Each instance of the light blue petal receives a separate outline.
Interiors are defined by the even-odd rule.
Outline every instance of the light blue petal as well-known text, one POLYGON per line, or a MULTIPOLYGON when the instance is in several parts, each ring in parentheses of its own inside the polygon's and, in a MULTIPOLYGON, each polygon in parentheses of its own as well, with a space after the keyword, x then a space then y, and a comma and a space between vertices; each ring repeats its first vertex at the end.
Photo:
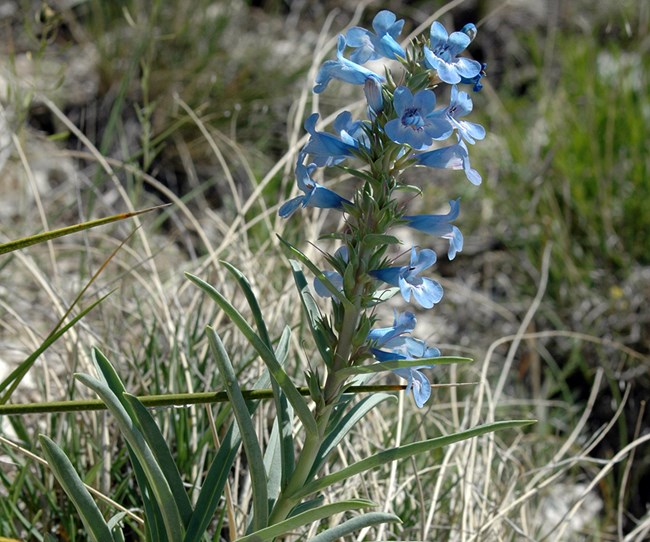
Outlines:
POLYGON ((429 399, 431 395, 431 386, 429 381, 426 376, 419 371, 415 370, 411 370, 411 386, 414 399, 418 407, 422 408, 429 399))
POLYGON ((287 218, 291 216, 301 205, 305 196, 299 196, 284 203, 280 208, 278 212, 279 216, 283 218, 287 218))
POLYGON ((430 36, 431 46, 434 50, 438 46, 446 44, 449 36, 446 30, 442 24, 437 21, 432 23, 430 30, 430 36))

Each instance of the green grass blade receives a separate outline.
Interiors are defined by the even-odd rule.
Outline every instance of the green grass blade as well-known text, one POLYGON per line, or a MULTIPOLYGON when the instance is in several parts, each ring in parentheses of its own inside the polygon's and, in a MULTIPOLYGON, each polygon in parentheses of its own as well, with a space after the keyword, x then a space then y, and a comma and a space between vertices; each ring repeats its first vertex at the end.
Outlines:
POLYGON ((8 387, 9 389, 0 399, 0 405, 5 404, 22 379, 34 363, 39 356, 81 318, 107 297, 112 292, 110 292, 84 310, 68 324, 64 325, 65 320, 71 313, 73 309, 79 302, 84 294, 102 272, 117 253, 131 237, 135 230, 122 241, 104 261, 98 269, 81 290, 65 313, 59 320, 41 346, 0 383, 0 393, 8 387))
POLYGON ((206 330, 210 347, 224 382, 241 435, 250 473, 253 493, 253 522, 252 526, 254 530, 259 530, 267 526, 269 505, 268 500, 267 483, 263 457, 255 429, 245 401, 241 393, 236 374, 219 336, 215 330, 208 325, 206 330))
POLYGON ((128 415, 127 411, 112 390, 104 383, 88 375, 76 373, 75 377, 82 383, 93 390, 105 403, 115 418, 122 434, 131 447, 144 471, 157 503, 161 509, 168 539, 172 541, 182 540, 184 532, 183 524, 180 517, 180 513, 168 483, 149 446, 132 418, 128 415))
POLYGON ((399 360, 376 363, 369 365, 361 365, 344 368, 337 372, 337 375, 348 376, 363 374, 368 374, 394 370, 396 369, 414 367, 426 367, 434 365, 464 363, 474 362, 472 358, 458 357, 434 357, 432 358, 423 358, 408 360, 399 360))
POLYGON ((214 300, 240 330, 259 354, 273 377, 282 389, 295 410, 296 414, 308 432, 316 434, 317 429, 315 420, 306 402, 276 358, 274 353, 254 331, 239 312, 213 287, 201 279, 186 272, 188 279, 200 288, 214 300))
POLYGON ((361 400, 357 403, 340 419, 336 425, 327 435, 322 444, 311 472, 308 479, 310 479, 316 474, 328 455, 338 444, 344 437, 363 417, 377 405, 386 400, 396 400, 394 395, 382 393, 375 393, 361 400))
POLYGON ((39 440, 46 458, 55 476, 76 508, 85 527, 87 535, 95 542, 114 542, 111 532, 97 505, 86 488, 70 461, 60 447, 45 435, 39 435, 39 440))
POLYGON ((114 222, 134 217, 169 205, 169 204, 162 205, 132 212, 122 213, 103 218, 85 222, 55 230, 45 232, 5 243, 0 244, 0 255, 21 249, 57 238, 114 222))
POLYGON ((392 514, 377 512, 371 512, 348 520, 338 525, 319 534, 310 540, 310 542, 336 542, 344 536, 355 532, 367 527, 384 523, 401 523, 400 518, 392 514))
POLYGON ((520 427, 534 423, 536 420, 511 420, 486 424, 461 432, 405 445, 380 452, 329 475, 324 476, 306 485, 296 493, 296 498, 303 497, 325 488, 333 484, 344 480, 352 476, 397 460, 403 459, 417 454, 426 452, 487 433, 504 429, 520 427))
POLYGON ((94 308, 110 295, 113 292, 110 292, 103 296, 83 310, 70 321, 61 327, 57 326, 56 330, 48 336, 38 349, 16 367, 0 384, 0 392, 7 390, 0 398, 0 405, 5 404, 9 399, 16 388, 40 355, 44 352, 66 332, 94 308))
POLYGON ((278 523, 240 538, 235 542, 265 542, 290 532, 300 527, 346 511, 376 506, 376 504, 370 501, 362 499, 348 500, 342 501, 326 505, 303 512, 278 523))

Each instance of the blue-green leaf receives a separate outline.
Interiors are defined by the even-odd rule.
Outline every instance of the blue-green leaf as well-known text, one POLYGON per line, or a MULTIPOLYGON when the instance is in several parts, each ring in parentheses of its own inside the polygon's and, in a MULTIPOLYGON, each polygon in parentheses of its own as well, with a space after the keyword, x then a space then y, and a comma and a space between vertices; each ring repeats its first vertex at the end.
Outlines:
POLYGON ((93 390, 106 405, 115 418, 122 434, 131 447, 142 467, 150 484, 153 493, 162 513, 167 536, 170 541, 183 540, 184 528, 177 505, 166 478, 157 462, 155 457, 141 432, 120 401, 107 384, 85 374, 76 374, 75 377, 82 383, 93 390))
MULTIPOLYGON (((239 430, 236 424, 231 424, 222 441, 218 451, 207 472, 189 524, 184 542, 202 542, 204 534, 210 523, 217 508, 220 503, 224 487, 227 481, 229 472, 236 457, 241 441, 239 430)), ((265 372, 254 385, 253 389, 257 390, 267 388, 271 379, 269 373, 265 372)), ((247 406, 249 415, 253 414, 259 405, 259 401, 248 401, 247 406)))
MULTIPOLYGON (((165 439, 152 416, 136 397, 127 393, 123 383, 111 363, 98 348, 93 348, 92 355, 95 364, 105 383, 115 395, 142 433, 163 473, 172 492, 184 525, 186 527, 192 514, 192 509, 190 501, 177 468, 165 439)), ((137 461, 137 456, 132 456, 132 461, 137 461)))
POLYGON ((336 542, 346 535, 356 532, 364 528, 384 523, 401 523, 400 518, 392 514, 377 512, 372 512, 351 519, 344 522, 313 537, 309 542, 336 542))
POLYGON ((307 317, 311 332, 322 359, 328 366, 333 354, 333 352, 322 326, 322 316, 310 290, 299 263, 294 260, 290 260, 293 276, 307 317))
POLYGON ((223 378, 225 388, 231 403, 234 415, 239 427, 248 463, 251 478, 253 493, 253 529, 258 530, 266 527, 268 520, 268 502, 267 483, 263 457, 252 420, 249 414, 247 406, 238 383, 236 374, 219 336, 214 329, 208 326, 206 329, 209 343, 219 370, 223 378))
POLYGON ((376 504, 370 501, 362 499, 353 499, 329 504, 303 512, 266 528, 252 533, 236 540, 236 542, 266 542, 290 532, 300 527, 331 516, 335 514, 351 510, 376 506, 376 504))
POLYGON ((327 435, 322 444, 309 477, 310 480, 319 470, 327 456, 338 444, 344 437, 367 413, 380 403, 386 400, 396 400, 395 396, 383 393, 375 393, 361 400, 356 404, 340 419, 336 425, 327 435))
POLYGON ((204 291, 217 303, 244 335, 263 360, 272 376, 282 389, 291 403, 298 417, 307 431, 314 434, 317 432, 316 422, 305 400, 296 388, 291 379, 277 360, 274 353, 254 331, 239 312, 213 287, 201 279, 186 272, 187 278, 204 291))
POLYGON ((333 484, 347 479, 352 476, 397 460, 403 459, 417 454, 426 452, 487 433, 503 429, 520 427, 532 424, 536 420, 514 420, 496 422, 483 425, 464 431, 427 440, 409 444, 383 451, 355 463, 347 467, 315 480, 307 484, 295 494, 295 498, 301 498, 325 488, 333 484))
POLYGON ((95 542, 114 542, 111 530, 104 519, 97 505, 84 485, 81 479, 74 469, 72 464, 60 447, 45 435, 38 435, 45 457, 57 480, 61 485, 79 513, 86 530, 86 534, 95 542))
POLYGON ((261 310, 247 278, 236 268, 229 263, 223 260, 219 260, 236 279, 241 288, 244 293, 250 308, 258 330, 258 333, 263 342, 271 349, 272 345, 261 310))

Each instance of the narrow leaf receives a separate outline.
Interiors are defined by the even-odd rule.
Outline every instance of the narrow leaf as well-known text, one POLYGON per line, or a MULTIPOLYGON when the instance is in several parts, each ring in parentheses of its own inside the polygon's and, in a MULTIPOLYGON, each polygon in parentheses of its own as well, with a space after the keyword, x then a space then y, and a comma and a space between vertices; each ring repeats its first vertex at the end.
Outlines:
MULTIPOLYGON (((203 482, 186 535, 184 542, 202 542, 204 534, 212 520, 215 512, 220 503, 229 472, 236 457, 241 441, 239 430, 236 424, 231 424, 222 441, 218 451, 208 470, 203 482)), ((269 373, 265 372, 253 386, 254 391, 268 387, 271 380, 269 373)), ((247 401, 249 415, 253 414, 259 405, 259 401, 247 401)))
POLYGON ((149 412, 135 396, 126 393, 122 396, 129 403, 135 414, 138 426, 151 449, 164 475, 171 490, 182 520, 185 527, 189 523, 193 510, 181 477, 166 440, 149 412))
POLYGON ((401 523, 400 518, 395 515, 381 512, 372 512, 351 519, 321 533, 311 539, 310 542, 336 542, 346 535, 351 534, 364 528, 384 523, 401 523))
POLYGON ((278 361, 273 352, 254 331, 239 312, 213 287, 201 279, 186 272, 188 279, 198 286, 212 298, 228 316, 244 335, 263 360, 272 376, 282 389, 293 406, 298 417, 308 432, 313 433, 317 432, 316 422, 306 402, 278 361))
POLYGON ((38 435, 45 457, 57 480, 61 485, 79 513, 88 535, 94 542, 113 542, 113 536, 97 505, 84 485, 81 479, 74 469, 72 464, 60 447, 45 435, 38 435))
POLYGON ((342 501, 326 505, 303 512, 266 528, 255 532, 236 540, 236 542, 265 542, 290 532, 300 527, 346 511, 377 506, 373 502, 361 499, 350 500, 342 501))
POLYGON ((70 321, 61 327, 56 327, 54 332, 50 334, 38 349, 16 367, 0 384, 0 392, 8 388, 4 395, 0 399, 0 405, 7 402, 16 388, 29 370, 39 357, 44 352, 66 332, 94 308, 110 295, 112 292, 107 293, 82 311, 70 321))
POLYGON ((375 393, 361 400, 356 404, 340 419, 336 425, 327 435, 322 444, 311 472, 308 479, 311 479, 319 470, 327 456, 338 444, 351 429, 370 411, 377 405, 386 400, 395 400, 395 396, 383 393, 375 393))
POLYGON ((479 426, 465 431, 405 445, 383 451, 355 463, 334 473, 324 476, 305 485, 301 490, 296 493, 295 498, 301 498, 355 475, 391 462, 429 451, 487 433, 499 430, 525 426, 536 422, 533 420, 512 420, 496 422, 479 426))
POLYGON ((168 538, 171 541, 182 540, 184 530, 179 511, 168 483, 164 475, 144 437, 114 393, 107 385, 94 378, 84 374, 75 374, 76 378, 85 385, 90 388, 106 403, 107 407, 115 417, 122 434, 131 447, 141 464, 156 500, 160 507, 162 512, 168 538))
POLYGON ((153 207, 133 212, 122 213, 103 218, 85 222, 70 226, 37 234, 27 237, 5 243, 0 244, 0 255, 7 253, 50 240, 114 222, 134 217, 169 205, 169 204, 153 207))
POLYGON ((250 308, 257 327, 259 336, 270 349, 272 345, 261 310, 247 278, 236 268, 226 261, 219 260, 236 279, 239 285, 244 293, 250 308))
POLYGON ((397 244, 401 244, 401 241, 396 237, 391 235, 383 234, 367 234, 363 239, 363 244, 369 247, 372 247, 382 245, 397 244))
POLYGON ((323 326, 320 311, 310 291, 299 263, 294 260, 290 260, 295 283, 299 293, 303 307, 307 317, 311 332, 322 359, 328 366, 333 354, 333 353, 326 335, 322 327, 323 326))
POLYGON ((291 253, 294 256, 302 263, 325 285, 335 298, 345 306, 351 308, 353 304, 334 287, 324 274, 307 256, 298 249, 280 237, 278 236, 279 240, 284 244, 291 253))
POLYGON ((369 365, 360 365, 344 368, 337 372, 337 374, 348 376, 360 374, 368 374, 396 370, 394 369, 417 367, 426 367, 434 365, 462 363, 468 363, 474 360, 470 358, 458 357, 434 357, 432 358, 423 358, 408 360, 399 360, 382 362, 369 365))
POLYGON ((253 423, 248 411, 246 403, 241 393, 236 374, 219 336, 214 329, 209 326, 206 329, 211 350, 223 379, 241 435, 248 462, 253 492, 253 529, 258 530, 266 527, 268 520, 268 500, 266 475, 264 467, 264 461, 253 423))
MULTIPOLYGON (((136 423, 138 428, 142 433, 165 477, 174 496, 184 526, 186 526, 192 514, 191 504, 181 478, 166 441, 154 419, 137 397, 127 393, 124 385, 113 366, 103 353, 97 348, 93 348, 92 357, 99 373, 103 378, 106 384, 125 409, 131 419, 136 423)), ((136 461, 138 457, 133 457, 136 461)))

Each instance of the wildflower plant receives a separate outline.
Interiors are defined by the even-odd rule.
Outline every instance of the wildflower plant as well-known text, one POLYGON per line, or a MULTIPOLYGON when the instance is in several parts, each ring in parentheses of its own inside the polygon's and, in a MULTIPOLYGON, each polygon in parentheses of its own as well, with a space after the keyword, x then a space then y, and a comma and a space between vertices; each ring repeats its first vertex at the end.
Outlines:
MULTIPOLYGON (((473 185, 481 184, 480 174, 471 167, 468 148, 485 137, 485 129, 465 119, 473 109, 468 87, 479 90, 485 66, 460 55, 477 34, 474 24, 450 34, 436 21, 426 35, 403 47, 397 40, 405 23, 388 10, 379 12, 370 30, 356 27, 338 38, 337 59, 325 61, 315 79, 314 93, 326 92, 333 79, 362 87, 368 104, 366 118, 356 119, 347 110, 336 117, 332 132, 318 130, 318 114, 311 115, 303 124, 310 138, 298 155, 295 171, 299 194, 279 206, 279 216, 293 221, 313 207, 343 214, 343 228, 325 234, 338 245, 332 254, 324 254, 329 268, 324 270, 283 239, 316 354, 305 372, 306 390, 287 374, 291 327, 273 341, 248 279, 232 265, 222 262, 245 294, 254 322, 254 326, 214 287, 192 273, 186 276, 220 307, 250 343, 268 370, 252 390, 241 390, 233 364, 216 328, 205 329, 235 419, 221 440, 213 462, 201 481, 197 499, 191 502, 164 437, 142 401, 127 392, 108 359, 97 348, 92 352, 99 376, 77 375, 77 380, 94 391, 114 415, 126 442, 144 503, 146 541, 197 542, 207 539, 209 529, 220 508, 229 473, 241 446, 245 451, 253 494, 245 529, 238 534, 240 541, 271 541, 341 512, 358 514, 337 524, 324 525, 312 541, 325 542, 380 523, 400 521, 393 513, 363 512, 375 504, 358 498, 323 504, 323 490, 373 468, 495 430, 526 425, 531 421, 518 420, 492 423, 379 452, 324 476, 322 471, 334 449, 369 412, 393 396, 382 392, 355 396, 368 377, 393 373, 403 380, 417 407, 423 408, 431 398, 430 370, 440 364, 469 361, 465 358, 443 357, 439 349, 414 335, 417 321, 414 310, 431 309, 444 300, 441 284, 425 275, 439 258, 431 247, 402 247, 395 228, 405 226, 448 241, 447 257, 453 259, 463 250, 463 236, 455 223, 460 213, 460 199, 450 199, 448 214, 410 214, 401 194, 413 189, 405 184, 404 173, 411 167, 460 170, 473 185), (260 400, 255 391, 270 387, 277 413, 268 443, 261 443, 252 418, 260 400), (349 173, 357 187, 349 199, 313 179, 319 169, 326 175, 331 168, 349 173), (400 292, 405 309, 394 312, 392 326, 380 327, 382 304, 400 292), (367 62, 383 58, 393 63, 380 74, 365 66, 367 62), (441 103, 448 85, 450 100, 447 106, 441 103)), ((45 436, 40 441, 56 476, 79 510, 91 540, 122 541, 121 513, 106 521, 58 445, 45 436)))

